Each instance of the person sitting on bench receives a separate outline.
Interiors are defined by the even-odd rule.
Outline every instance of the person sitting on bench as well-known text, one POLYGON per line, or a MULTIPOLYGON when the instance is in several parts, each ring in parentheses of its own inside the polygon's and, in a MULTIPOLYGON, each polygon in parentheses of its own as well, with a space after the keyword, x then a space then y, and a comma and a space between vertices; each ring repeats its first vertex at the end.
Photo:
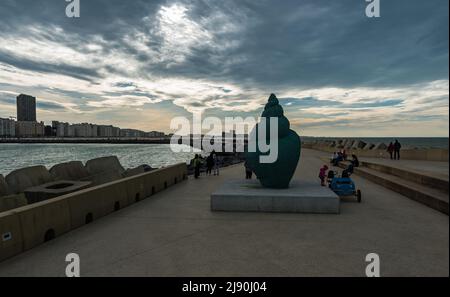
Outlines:
POLYGON ((354 167, 353 164, 349 164, 347 168, 342 172, 342 177, 345 178, 343 177, 347 178, 350 177, 351 174, 353 174, 354 167))
POLYGON ((338 166, 339 162, 343 161, 344 160, 343 156, 341 152, 338 152, 337 155, 337 157, 332 160, 333 166, 338 166))

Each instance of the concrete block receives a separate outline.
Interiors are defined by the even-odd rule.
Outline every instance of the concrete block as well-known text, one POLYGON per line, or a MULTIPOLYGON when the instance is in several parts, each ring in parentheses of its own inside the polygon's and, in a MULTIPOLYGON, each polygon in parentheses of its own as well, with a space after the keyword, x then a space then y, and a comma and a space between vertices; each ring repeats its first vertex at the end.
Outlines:
POLYGON ((360 140, 358 140, 354 142, 352 146, 352 149, 363 149, 367 144, 364 142, 360 140))
POLYGON ((301 213, 326 213, 335 214, 339 213, 340 198, 327 187, 322 187, 317 183, 313 183, 302 181, 292 181, 289 189, 273 189, 263 188, 257 180, 229 180, 223 184, 220 188, 211 194, 211 209, 214 211, 231 211, 262 212, 278 212, 301 213))
POLYGON ((81 161, 70 161, 72 162, 63 163, 55 165, 49 170, 54 180, 80 180, 89 176, 89 173, 81 161))
POLYGON ((87 161, 85 166, 90 175, 96 175, 105 172, 109 172, 113 171, 122 174, 125 170, 120 163, 117 157, 115 156, 109 156, 107 157, 103 157, 94 159, 87 161))
POLYGON ((128 169, 123 173, 122 172, 122 177, 129 177, 144 173, 146 172, 145 170, 145 166, 143 165, 137 167, 128 169))
POLYGON ((106 171, 96 174, 92 175, 82 179, 81 181, 88 181, 92 182, 91 186, 96 186, 108 183, 119 180, 123 178, 121 173, 116 171, 106 171))
POLYGON ((25 206, 12 211, 19 216, 22 231, 24 251, 30 249, 44 242, 52 239, 71 230, 71 226, 70 213, 68 200, 64 198, 54 198, 54 199, 37 203, 32 205, 25 206))
POLYGON ((47 183, 53 181, 53 179, 51 175, 48 171, 44 166, 32 166, 34 167, 29 167, 16 170, 12 172, 6 176, 6 181, 12 193, 19 193, 24 192, 25 189, 47 183))
POLYGON ((370 150, 374 148, 375 146, 375 144, 369 143, 367 143, 363 148, 363 150, 370 150))
POLYGON ((7 212, 0 213, 0 262, 8 258, 18 254, 23 251, 23 241, 21 229, 20 224, 19 216, 11 211, 7 212))
POLYGON ((347 149, 351 149, 353 145, 355 142, 355 140, 348 140, 346 143, 345 147, 343 148, 347 149))
POLYGON ((0 197, 8 195, 10 192, 9 188, 6 182, 4 177, 0 173, 0 197))
POLYGON ((1 197, 0 198, 0 212, 2 212, 10 210, 27 205, 28 203, 26 198, 24 194, 20 193, 21 194, 17 194, 1 197))
POLYGON ((27 199, 29 204, 47 200, 53 198, 57 197, 74 192, 87 188, 91 186, 91 182, 87 181, 80 181, 60 180, 29 188, 25 189, 25 195, 27 199))
POLYGON ((378 143, 371 149, 376 150, 385 150, 387 149, 387 145, 384 143, 378 143))

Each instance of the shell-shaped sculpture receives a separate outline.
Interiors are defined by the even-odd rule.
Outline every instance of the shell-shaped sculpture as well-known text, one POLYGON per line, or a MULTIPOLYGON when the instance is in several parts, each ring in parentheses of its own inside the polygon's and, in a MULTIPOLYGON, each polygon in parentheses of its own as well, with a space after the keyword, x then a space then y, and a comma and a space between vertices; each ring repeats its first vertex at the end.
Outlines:
POLYGON ((300 138, 296 132, 290 129, 290 125, 289 121, 284 115, 283 109, 275 95, 271 94, 262 114, 261 118, 265 118, 265 122, 259 122, 250 134, 246 154, 246 159, 247 163, 264 187, 273 188, 287 188, 295 172, 300 158, 301 144, 300 138), (275 118, 278 122, 278 134, 276 135, 278 142, 278 153, 275 162, 271 163, 262 163, 260 157, 269 155, 271 151, 264 153, 260 151, 260 142, 265 141, 266 144, 274 143, 273 135, 270 134, 270 118, 275 118), (262 139, 258 138, 258 131, 263 123, 266 125, 266 139, 262 139), (257 151, 251 151, 252 146, 257 151))

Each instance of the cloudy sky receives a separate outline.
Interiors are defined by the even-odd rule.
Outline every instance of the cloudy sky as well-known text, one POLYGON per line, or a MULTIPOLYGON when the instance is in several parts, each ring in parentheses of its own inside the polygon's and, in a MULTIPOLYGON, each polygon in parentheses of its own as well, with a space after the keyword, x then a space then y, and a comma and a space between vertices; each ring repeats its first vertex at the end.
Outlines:
POLYGON ((48 122, 55 119, 73 122, 89 122, 149 130, 169 131, 170 120, 176 116, 190 116, 191 112, 202 111, 204 116, 258 116, 270 93, 277 94, 294 129, 302 135, 329 136, 448 136, 449 102, 449 45, 448 0, 381 0, 381 18, 366 18, 364 0, 209 0, 160 1, 156 0, 81 0, 81 17, 73 20, 65 16, 65 0, 0 0, 0 117, 15 116, 15 98, 19 92, 38 97, 38 119, 48 122))

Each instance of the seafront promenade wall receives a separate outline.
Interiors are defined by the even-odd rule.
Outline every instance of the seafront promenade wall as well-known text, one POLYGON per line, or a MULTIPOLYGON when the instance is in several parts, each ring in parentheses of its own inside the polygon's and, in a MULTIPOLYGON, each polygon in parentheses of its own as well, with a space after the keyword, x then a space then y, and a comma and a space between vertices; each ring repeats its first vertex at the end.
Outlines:
MULTIPOLYGON (((428 149, 405 149, 407 148, 401 150, 401 158, 408 160, 415 160, 436 161, 449 162, 449 149, 436 149, 432 148, 428 149)), ((387 158, 389 158, 389 154, 386 149, 372 149, 350 148, 346 148, 347 155, 355 154, 359 157, 387 158)), ((326 143, 303 143, 302 146, 304 148, 308 148, 326 152, 330 152, 330 157, 332 153, 341 149, 333 147, 326 143)))
POLYGON ((173 185, 187 179, 187 164, 181 163, 108 183, 41 202, 0 213, 0 261, 8 258, 30 249, 69 231, 89 223, 95 220, 148 197, 173 185))

